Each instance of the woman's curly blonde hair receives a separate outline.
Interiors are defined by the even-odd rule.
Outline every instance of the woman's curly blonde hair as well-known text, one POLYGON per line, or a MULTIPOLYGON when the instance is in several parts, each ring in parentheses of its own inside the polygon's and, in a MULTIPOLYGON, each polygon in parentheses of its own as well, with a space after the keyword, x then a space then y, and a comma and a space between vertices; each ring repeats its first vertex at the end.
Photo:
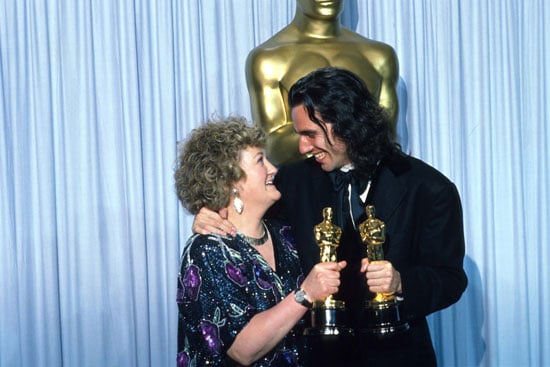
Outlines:
POLYGON ((201 126, 193 130, 185 142, 179 146, 179 151, 174 176, 177 195, 182 204, 191 214, 196 214, 203 206, 216 211, 228 205, 233 185, 242 178, 246 176, 239 164, 241 151, 249 147, 257 147, 264 148, 266 143, 266 135, 259 127, 251 126, 243 116, 230 116, 223 118, 213 117, 201 126))

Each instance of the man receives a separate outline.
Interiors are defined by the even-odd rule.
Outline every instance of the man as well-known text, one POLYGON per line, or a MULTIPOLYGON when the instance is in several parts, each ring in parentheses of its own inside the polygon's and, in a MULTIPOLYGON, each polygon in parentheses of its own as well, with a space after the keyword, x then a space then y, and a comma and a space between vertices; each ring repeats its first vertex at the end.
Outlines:
MULTIPOLYGON (((394 293, 402 298, 403 316, 410 326, 410 330, 396 337, 371 339, 356 331, 360 355, 352 355, 355 365, 408 365, 431 366, 437 364, 425 316, 457 302, 465 289, 467 280, 463 267, 464 241, 461 202, 455 185, 435 169, 417 159, 403 154, 394 142, 386 115, 360 78, 349 71, 327 66, 310 73, 292 86, 288 97, 295 129, 299 136, 300 154, 308 154, 312 157, 280 168, 275 182, 283 197, 272 209, 272 215, 283 216, 292 225, 304 271, 308 271, 319 259, 319 250, 315 243, 313 229, 322 219, 322 210, 326 207, 335 208, 335 223, 344 229, 337 252, 338 260, 346 260, 348 264, 341 274, 341 285, 335 299, 344 300, 351 313, 352 326, 360 328, 362 308, 369 293, 394 293), (374 205, 378 219, 385 223, 384 260, 370 263, 365 258, 366 250, 358 232, 359 225, 367 218, 365 210, 367 205, 374 205), (349 172, 347 181, 343 171, 349 172)), ((203 213, 196 219, 194 230, 200 232, 231 232, 231 223, 218 219, 214 225, 207 224, 214 213, 203 213)))
POLYGON ((252 50, 248 56, 246 64, 246 74, 251 103, 253 121, 261 126, 269 135, 267 151, 271 161, 277 165, 288 163, 301 159, 298 149, 298 137, 294 131, 290 117, 290 110, 286 102, 288 89, 300 78, 319 67, 332 66, 344 68, 353 72, 365 81, 371 93, 388 112, 392 128, 395 132, 398 110, 397 92, 398 72, 398 61, 394 50, 389 45, 366 38, 342 26, 340 21, 344 0, 327 1, 311 0, 296 0, 296 13, 292 22, 262 44, 252 50))

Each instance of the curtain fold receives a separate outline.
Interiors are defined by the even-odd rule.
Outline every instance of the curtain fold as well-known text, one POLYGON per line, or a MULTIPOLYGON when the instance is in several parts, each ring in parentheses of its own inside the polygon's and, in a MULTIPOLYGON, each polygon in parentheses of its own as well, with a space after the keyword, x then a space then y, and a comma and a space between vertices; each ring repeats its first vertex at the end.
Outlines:
MULTIPOLYGON (((287 25, 295 14, 295 0, 110 1, 0 0, 0 366, 163 366, 175 364, 177 316, 175 293, 180 254, 191 231, 192 219, 177 202, 172 177, 178 144, 189 132, 213 114, 251 116, 243 66, 249 51, 287 25)), ((400 63, 400 99, 399 136, 406 151, 436 167, 456 183, 462 198, 467 249, 464 264, 470 283, 459 303, 428 317, 440 366, 485 366, 550 365, 550 319, 547 306, 550 301, 549 199, 550 173, 550 109, 550 6, 543 0, 428 0, 405 2, 398 0, 346 0, 343 23, 357 32, 395 47, 400 63)))

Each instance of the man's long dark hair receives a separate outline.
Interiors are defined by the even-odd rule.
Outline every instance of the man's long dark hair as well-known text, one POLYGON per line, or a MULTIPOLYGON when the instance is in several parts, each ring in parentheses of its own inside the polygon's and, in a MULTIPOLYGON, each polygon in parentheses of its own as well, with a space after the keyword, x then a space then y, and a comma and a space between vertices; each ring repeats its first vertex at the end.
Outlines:
POLYGON ((324 123, 333 123, 333 133, 345 142, 348 156, 356 168, 355 172, 359 177, 369 178, 376 168, 378 162, 401 150, 398 144, 396 144, 388 116, 368 90, 365 83, 356 75, 348 70, 331 67, 325 67, 314 71, 297 81, 291 88, 288 95, 289 104, 291 108, 303 104, 307 111, 309 118, 323 130, 328 141, 327 132, 324 123))

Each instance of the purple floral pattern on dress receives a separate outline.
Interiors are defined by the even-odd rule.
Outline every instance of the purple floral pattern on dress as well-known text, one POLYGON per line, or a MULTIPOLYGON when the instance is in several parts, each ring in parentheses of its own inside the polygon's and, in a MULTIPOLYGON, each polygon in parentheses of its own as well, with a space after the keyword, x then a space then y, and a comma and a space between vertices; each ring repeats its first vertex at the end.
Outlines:
POLYGON ((264 290, 268 290, 273 288, 273 283, 269 272, 265 269, 263 265, 255 259, 254 258, 253 266, 255 278, 257 283, 260 288, 264 290))
POLYGON ((188 367, 189 365, 189 357, 187 353, 185 352, 179 352, 177 356, 177 367, 188 367))
POLYGON ((183 282, 182 280, 184 291, 184 296, 194 301, 197 301, 199 291, 201 284, 200 269, 196 266, 191 264, 187 268, 183 277, 183 282))
POLYGON ((240 286, 245 286, 248 281, 248 280, 244 274, 245 270, 245 265, 241 263, 237 265, 230 262, 225 263, 225 271, 227 275, 232 281, 240 286))
POLYGON ((282 241, 284 245, 291 249, 291 251, 296 252, 295 241, 294 235, 291 227, 289 226, 284 226, 278 231, 281 236, 282 241))
POLYGON ((221 351, 221 342, 219 338, 219 333, 218 326, 211 322, 212 321, 204 320, 200 322, 200 327, 202 335, 204 339, 207 343, 209 350, 215 355, 219 355, 221 351))

